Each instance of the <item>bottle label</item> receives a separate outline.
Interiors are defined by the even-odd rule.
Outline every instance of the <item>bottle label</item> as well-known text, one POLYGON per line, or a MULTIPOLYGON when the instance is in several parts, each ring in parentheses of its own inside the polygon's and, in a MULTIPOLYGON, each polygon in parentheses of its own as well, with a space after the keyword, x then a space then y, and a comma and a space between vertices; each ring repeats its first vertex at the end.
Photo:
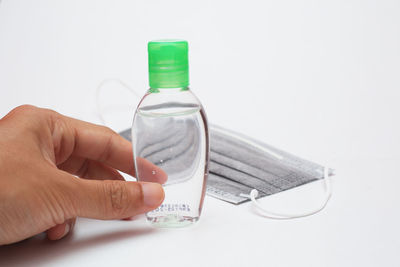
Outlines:
POLYGON ((191 210, 190 206, 187 204, 173 204, 165 203, 167 204, 162 204, 156 209, 150 212, 150 213, 157 212, 169 213, 184 212, 190 212, 191 210))

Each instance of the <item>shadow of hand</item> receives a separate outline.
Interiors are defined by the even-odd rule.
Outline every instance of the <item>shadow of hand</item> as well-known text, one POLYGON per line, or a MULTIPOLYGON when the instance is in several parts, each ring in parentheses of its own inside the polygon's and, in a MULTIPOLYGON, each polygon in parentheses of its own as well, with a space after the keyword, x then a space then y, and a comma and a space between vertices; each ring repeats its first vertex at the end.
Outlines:
MULTIPOLYGON (((85 238, 77 238, 76 234, 72 233, 63 239, 58 241, 52 241, 47 239, 44 233, 35 236, 20 242, 10 245, 0 246, 0 265, 7 266, 26 264, 37 266, 44 263, 49 263, 55 261, 60 257, 90 248, 97 247, 125 239, 134 238, 143 235, 147 235, 155 232, 158 230, 145 225, 132 225, 132 223, 126 222, 126 224, 131 229, 119 229, 112 231, 106 229, 104 234, 95 234, 85 238)), ((85 221, 85 229, 92 226, 89 225, 97 222, 92 220, 90 221, 85 221)), ((111 221, 107 223, 115 222, 120 224, 122 221, 111 221)))

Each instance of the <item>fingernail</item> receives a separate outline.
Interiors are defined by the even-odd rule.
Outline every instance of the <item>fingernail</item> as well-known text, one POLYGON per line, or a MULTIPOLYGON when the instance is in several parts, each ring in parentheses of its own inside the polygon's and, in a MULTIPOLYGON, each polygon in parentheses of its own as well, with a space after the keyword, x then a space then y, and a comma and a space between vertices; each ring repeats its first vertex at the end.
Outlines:
POLYGON ((70 226, 69 223, 66 223, 64 233, 62 236, 63 237, 67 235, 70 230, 70 226))
POLYGON ((151 207, 152 207, 160 205, 164 197, 164 193, 161 185, 156 183, 141 183, 142 187, 143 199, 145 205, 151 207))

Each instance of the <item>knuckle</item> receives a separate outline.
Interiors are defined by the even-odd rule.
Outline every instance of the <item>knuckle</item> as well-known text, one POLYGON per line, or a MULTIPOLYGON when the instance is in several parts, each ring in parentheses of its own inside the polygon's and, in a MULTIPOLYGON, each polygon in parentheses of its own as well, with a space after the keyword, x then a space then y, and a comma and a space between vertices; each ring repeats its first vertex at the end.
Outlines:
POLYGON ((32 105, 26 104, 18 106, 14 110, 17 112, 31 112, 31 111, 39 109, 39 108, 36 107, 32 105))
POLYGON ((38 108, 38 112, 37 113, 38 117, 43 121, 41 122, 46 122, 49 126, 50 124, 53 131, 55 127, 61 128, 61 129, 65 128, 65 123, 61 115, 57 112, 53 110, 49 109, 42 108, 38 108))
POLYGON ((40 111, 41 109, 31 105, 21 105, 13 109, 5 116, 0 120, 4 121, 8 121, 8 120, 12 121, 18 125, 18 129, 34 128, 37 126, 36 125, 40 124, 42 120, 40 115, 40 111))
POLYGON ((115 131, 109 128, 104 126, 106 130, 106 131, 109 135, 110 136, 110 140, 114 140, 114 139, 119 137, 120 135, 115 131))
POLYGON ((70 127, 66 121, 61 115, 54 111, 49 110, 47 111, 48 121, 47 126, 50 127, 51 135, 53 143, 53 147, 56 160, 56 163, 64 162, 72 153, 75 146, 75 134, 74 130, 70 127))
POLYGON ((60 114, 55 111, 48 109, 41 108, 31 105, 25 104, 16 107, 7 114, 4 118, 11 117, 19 117, 26 118, 30 120, 30 122, 41 123, 47 121, 50 119, 58 118, 60 114))
POLYGON ((108 181, 104 181, 105 188, 106 198, 108 201, 108 205, 111 210, 112 215, 116 217, 122 216, 124 214, 128 211, 130 205, 129 193, 127 188, 123 182, 119 181, 114 181, 110 180, 108 181))
POLYGON ((113 145, 116 138, 118 138, 119 135, 117 133, 110 129, 106 127, 105 126, 106 132, 107 130, 109 136, 106 143, 105 142, 104 147, 101 154, 100 155, 99 161, 104 162, 108 161, 110 158, 113 151, 113 145))
POLYGON ((109 133, 115 133, 115 131, 114 131, 110 128, 106 126, 102 125, 99 125, 100 129, 101 129, 106 132, 109 133))
POLYGON ((104 133, 105 135, 110 136, 118 135, 117 132, 106 126, 102 125, 96 125, 99 127, 99 131, 104 133))
POLYGON ((25 104, 23 105, 18 106, 11 110, 8 114, 8 116, 16 115, 20 115, 36 113, 36 112, 40 109, 32 105, 25 104))
POLYGON ((45 109, 41 108, 40 111, 43 115, 51 118, 55 120, 61 120, 60 115, 59 113, 51 109, 45 109))

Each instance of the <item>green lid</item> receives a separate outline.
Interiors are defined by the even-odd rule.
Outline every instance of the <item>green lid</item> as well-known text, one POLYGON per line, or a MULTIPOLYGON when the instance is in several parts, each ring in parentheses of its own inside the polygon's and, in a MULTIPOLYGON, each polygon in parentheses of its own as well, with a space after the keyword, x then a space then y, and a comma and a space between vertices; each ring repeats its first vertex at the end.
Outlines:
POLYGON ((172 88, 187 87, 189 84, 188 57, 188 42, 183 40, 157 40, 148 42, 148 53, 149 75, 150 88, 172 88))

